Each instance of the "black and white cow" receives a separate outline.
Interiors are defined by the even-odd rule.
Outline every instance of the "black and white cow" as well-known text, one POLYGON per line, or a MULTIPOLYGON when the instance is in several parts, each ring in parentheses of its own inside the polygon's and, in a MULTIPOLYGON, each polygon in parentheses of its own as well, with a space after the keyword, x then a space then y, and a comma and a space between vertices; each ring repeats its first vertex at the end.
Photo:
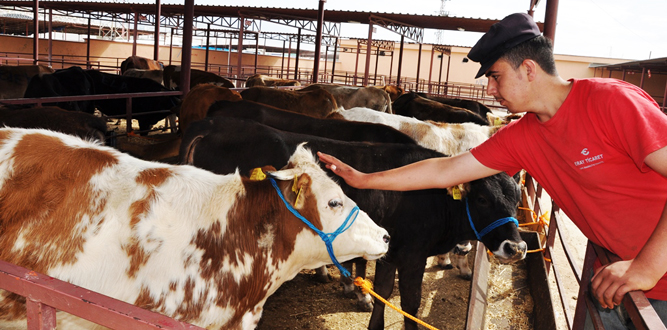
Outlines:
MULTIPOLYGON (((505 172, 497 175, 463 185, 464 200, 454 200, 446 188, 403 192, 355 189, 341 182, 342 190, 349 196, 381 226, 388 230, 392 238, 386 258, 376 263, 375 286, 376 292, 387 299, 392 292, 396 270, 399 276, 402 309, 414 316, 417 312, 420 304, 422 279, 428 257, 450 251, 460 240, 477 239, 471 223, 480 231, 498 220, 515 216, 520 196, 519 186, 505 172)), ((305 141, 312 151, 321 151, 333 155, 362 171, 371 172, 390 169, 428 158, 445 156, 440 153, 410 144, 390 144, 363 142, 348 142, 282 131, 248 120, 220 117, 211 117, 193 123, 183 137, 180 153, 181 161, 218 173, 231 173, 238 168, 242 173, 261 164, 281 164, 299 144, 305 141)), ((499 226, 480 239, 499 259, 510 261, 522 259, 526 252, 526 244, 521 240, 516 225, 508 222, 499 226)), ((384 329, 384 306, 376 302, 368 329, 384 329)), ((406 318, 406 329, 416 329, 416 323, 406 318)))

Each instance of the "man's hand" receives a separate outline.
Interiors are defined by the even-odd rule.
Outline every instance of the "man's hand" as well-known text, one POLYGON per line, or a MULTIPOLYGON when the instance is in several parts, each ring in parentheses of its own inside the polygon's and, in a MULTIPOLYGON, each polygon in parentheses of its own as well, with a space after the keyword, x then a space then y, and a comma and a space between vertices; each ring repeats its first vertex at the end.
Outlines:
POLYGON ((598 269, 592 280, 591 285, 593 296, 597 298, 603 308, 612 308, 621 303, 624 296, 627 292, 638 290, 648 290, 654 287, 662 275, 653 276, 651 267, 644 267, 634 259, 630 260, 620 261, 607 265, 598 269))
POLYGON ((337 175, 344 179, 347 184, 353 187, 361 189, 361 185, 363 181, 364 172, 363 174, 352 167, 344 163, 335 157, 321 152, 317 152, 320 161, 324 163, 327 168, 337 175))

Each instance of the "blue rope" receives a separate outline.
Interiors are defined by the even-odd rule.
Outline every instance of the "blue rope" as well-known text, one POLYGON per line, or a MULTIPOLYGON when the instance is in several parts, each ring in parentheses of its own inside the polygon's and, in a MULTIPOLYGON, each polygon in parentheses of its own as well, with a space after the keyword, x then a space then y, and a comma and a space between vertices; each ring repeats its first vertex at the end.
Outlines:
POLYGON ((340 264, 336 258, 334 253, 332 244, 335 238, 349 228, 355 221, 360 210, 356 205, 350 212, 343 224, 338 229, 332 233, 325 233, 317 228, 305 218, 287 202, 278 186, 273 178, 269 178, 273 186, 288 209, 292 213, 314 231, 321 237, 325 244, 330 257, 334 264, 339 270, 343 276, 350 277, 351 273, 340 264), (354 213, 354 217, 348 225, 348 222, 354 213))
POLYGON ((466 205, 466 209, 468 218, 470 225, 474 232, 477 238, 480 242, 482 237, 498 227, 510 222, 514 222, 517 227, 519 226, 518 220, 513 217, 506 217, 495 221, 486 227, 480 232, 477 231, 472 221, 469 209, 468 198, 465 199, 466 205))

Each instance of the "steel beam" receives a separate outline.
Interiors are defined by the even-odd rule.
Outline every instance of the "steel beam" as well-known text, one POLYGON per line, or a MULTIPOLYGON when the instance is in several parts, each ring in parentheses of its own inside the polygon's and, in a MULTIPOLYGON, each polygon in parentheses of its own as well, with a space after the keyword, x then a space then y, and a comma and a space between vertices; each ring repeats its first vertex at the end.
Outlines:
POLYGON ((155 8, 156 12, 154 19, 154 45, 153 58, 155 61, 159 61, 159 40, 160 30, 161 4, 161 0, 156 0, 155 8))
MULTIPOLYGON (((312 82, 317 84, 319 76, 319 69, 321 48, 322 40, 322 36, 324 20, 324 4, 327 0, 319 0, 318 13, 318 17, 316 31, 316 37, 314 57, 312 82)), ((325 70, 326 72, 326 65, 325 70)))
MULTIPOLYGON (((39 0, 33 0, 33 26, 34 30, 33 45, 33 64, 36 65, 40 62, 38 58, 39 56, 39 0)), ((26 36, 28 34, 26 31, 26 36)))
POLYGON ((423 43, 424 33, 424 28, 421 28, 404 23, 389 19, 375 14, 371 14, 369 20, 370 23, 381 26, 402 36, 406 37, 419 43, 423 43))

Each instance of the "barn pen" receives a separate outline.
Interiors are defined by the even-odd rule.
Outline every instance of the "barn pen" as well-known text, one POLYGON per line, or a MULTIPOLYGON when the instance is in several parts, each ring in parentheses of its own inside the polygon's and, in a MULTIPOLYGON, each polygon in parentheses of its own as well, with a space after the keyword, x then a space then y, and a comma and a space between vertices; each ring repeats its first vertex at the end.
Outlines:
MULTIPOLYGON (((469 289, 465 298, 446 292, 427 294, 434 282, 455 281, 456 275, 446 278, 434 278, 434 273, 442 271, 429 266, 425 275, 424 300, 428 301, 420 311, 419 317, 438 329, 506 329, 510 324, 515 329, 537 329, 541 330, 562 329, 583 329, 582 314, 592 303, 585 290, 579 290, 575 309, 569 308, 565 276, 562 266, 573 267, 575 276, 580 279, 582 271, 565 238, 561 239, 562 251, 557 251, 556 241, 560 239, 563 219, 557 206, 552 205, 551 217, 545 237, 534 231, 522 231, 522 237, 528 244, 530 251, 544 247, 544 251, 531 252, 524 261, 511 266, 511 270, 502 276, 511 276, 512 291, 525 292, 533 302, 529 312, 521 316, 529 325, 521 327, 518 320, 508 312, 495 310, 489 306, 497 301, 490 289, 496 275, 490 271, 499 265, 488 257, 483 245, 477 245, 472 283, 468 281, 469 289), (454 316, 465 321, 454 328, 450 321, 439 323, 442 318, 433 314, 444 312, 440 306, 453 303, 462 305, 462 312, 454 316), (432 310, 427 317, 422 317, 426 309, 432 310), (519 274, 525 270, 525 277, 519 274)), ((56 308, 74 314, 115 329, 196 329, 200 328, 159 315, 8 263, 0 260, 0 288, 27 297, 30 328, 54 329, 56 308)), ((334 283, 324 285, 311 281, 312 271, 304 271, 293 280, 285 283, 267 302, 262 320, 257 329, 290 329, 295 326, 306 329, 365 329, 369 315, 355 310, 352 300, 342 297, 334 283), (341 305, 334 300, 348 301, 341 305)), ((631 315, 637 329, 665 329, 641 292, 631 292, 624 298, 624 304, 631 315)), ((550 202, 530 176, 526 176, 523 202, 533 210, 527 212, 529 220, 532 213, 540 214, 542 205, 550 202)), ((604 264, 616 257, 589 242, 583 266, 585 271, 590 269, 597 255, 604 264)), ((387 311, 387 329, 400 329, 403 317, 395 311, 387 311)), ((511 302, 510 307, 517 307, 511 302)))

